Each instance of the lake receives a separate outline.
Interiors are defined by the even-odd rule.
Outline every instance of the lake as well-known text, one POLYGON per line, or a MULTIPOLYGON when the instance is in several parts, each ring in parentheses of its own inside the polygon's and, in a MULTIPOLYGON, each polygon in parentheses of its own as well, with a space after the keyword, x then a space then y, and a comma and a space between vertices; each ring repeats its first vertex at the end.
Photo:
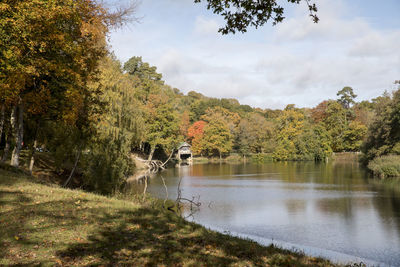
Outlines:
POLYGON ((400 266, 400 182, 394 179, 383 181, 371 178, 365 170, 354 160, 324 163, 304 162, 283 162, 260 164, 201 164, 169 169, 150 179, 148 189, 150 193, 159 198, 164 198, 166 194, 160 175, 165 179, 170 199, 176 199, 177 187, 180 179, 183 196, 187 198, 198 197, 202 204, 199 210, 188 219, 215 230, 249 238, 266 245, 272 243, 287 248, 301 250, 308 254, 328 258, 336 262, 364 262, 370 265, 374 264, 400 266))

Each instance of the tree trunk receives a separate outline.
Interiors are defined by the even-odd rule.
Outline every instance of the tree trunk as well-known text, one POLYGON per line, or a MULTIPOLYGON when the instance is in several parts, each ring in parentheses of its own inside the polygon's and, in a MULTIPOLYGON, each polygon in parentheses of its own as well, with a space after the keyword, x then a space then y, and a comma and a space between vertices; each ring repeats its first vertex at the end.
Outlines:
POLYGON ((70 174, 68 178, 64 184, 63 186, 66 187, 69 183, 72 178, 78 164, 81 153, 81 150, 79 150, 75 161, 73 169, 72 169, 70 174))
POLYGON ((34 163, 35 161, 35 155, 37 147, 37 142, 39 130, 39 123, 37 123, 36 131, 35 136, 35 137, 31 153, 31 157, 29 167, 29 171, 31 175, 32 175, 34 163))
POLYGON ((32 175, 34 163, 35 161, 35 154, 37 147, 37 142, 36 138, 35 138, 31 154, 30 164, 29 167, 29 171, 31 175, 32 175))
MULTIPOLYGON (((10 122, 10 126, 11 126, 9 131, 11 134, 10 138, 11 137, 12 137, 16 138, 17 134, 17 106, 13 106, 11 113, 10 122)), ((14 160, 14 151, 12 154, 11 160, 11 164, 13 164, 14 160)), ((11 139, 9 141, 11 144, 11 139)))
POLYGON ((14 111, 14 116, 11 118, 13 121, 12 125, 14 126, 15 142, 16 142, 12 155, 11 165, 15 167, 19 167, 19 159, 22 146, 23 142, 23 115, 24 109, 22 101, 22 99, 19 100, 18 109, 18 122, 17 120, 17 116, 16 112, 17 108, 15 106, 14 111), (18 123, 18 128, 17 126, 18 123))
POLYGON ((171 152, 170 156, 168 158, 165 162, 160 165, 161 166, 159 167, 164 169, 164 167, 172 157, 174 153, 175 150, 173 149, 171 152))
POLYGON ((2 104, 0 114, 0 142, 1 140, 1 139, 4 127, 5 119, 5 104, 2 104))
POLYGON ((1 161, 4 162, 7 160, 9 152, 11 145, 12 134, 11 125, 8 130, 8 132, 6 138, 6 142, 3 155, 1 161))
POLYGON ((148 157, 148 161, 151 161, 153 157, 153 155, 155 151, 155 146, 151 146, 151 150, 149 156, 148 157))

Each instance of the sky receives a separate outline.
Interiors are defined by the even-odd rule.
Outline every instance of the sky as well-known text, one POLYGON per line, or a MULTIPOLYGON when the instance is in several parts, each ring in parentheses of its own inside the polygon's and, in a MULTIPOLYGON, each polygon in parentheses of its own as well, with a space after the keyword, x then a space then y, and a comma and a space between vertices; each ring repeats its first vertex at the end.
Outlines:
POLYGON ((204 3, 194 5, 193 0, 142 0, 138 3, 136 14, 140 22, 133 22, 120 29, 111 32, 109 42, 111 49, 120 61, 124 62, 133 56, 142 56, 143 60, 157 67, 167 84, 184 92, 196 91, 210 97, 239 99, 240 103, 262 108, 283 108, 289 104, 294 104, 298 107, 313 107, 324 100, 337 98, 336 93, 345 86, 351 86, 357 95, 357 101, 372 99, 380 95, 386 90, 391 91, 395 89, 393 82, 400 79, 400 0, 377 1, 373 0, 321 0, 315 1, 319 9, 318 14, 321 22, 314 24, 308 14, 307 6, 303 3, 299 5, 285 4, 286 19, 275 27, 270 23, 258 29, 250 29, 246 34, 224 35, 219 34, 217 29, 225 24, 222 18, 206 8, 204 3))

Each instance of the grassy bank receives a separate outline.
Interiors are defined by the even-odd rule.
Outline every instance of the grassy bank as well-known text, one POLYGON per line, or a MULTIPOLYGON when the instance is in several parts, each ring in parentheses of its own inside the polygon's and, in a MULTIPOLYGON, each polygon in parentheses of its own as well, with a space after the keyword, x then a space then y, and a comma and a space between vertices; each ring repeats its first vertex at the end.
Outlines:
POLYGON ((239 266, 267 265, 278 266, 333 266, 327 261, 280 249, 274 246, 264 247, 254 242, 225 235, 208 230, 196 224, 190 223, 161 207, 157 201, 149 198, 143 202, 139 198, 129 201, 106 197, 75 190, 68 190, 49 184, 41 184, 34 178, 10 171, 0 170, 0 201, 1 205, 0 218, 0 265, 23 264, 36 265, 136 265, 199 266, 197 265, 220 266, 232 265, 239 266))
POLYGON ((368 163, 368 167, 374 174, 374 175, 382 178, 391 177, 400 177, 400 155, 388 155, 384 156, 378 157, 368 163))

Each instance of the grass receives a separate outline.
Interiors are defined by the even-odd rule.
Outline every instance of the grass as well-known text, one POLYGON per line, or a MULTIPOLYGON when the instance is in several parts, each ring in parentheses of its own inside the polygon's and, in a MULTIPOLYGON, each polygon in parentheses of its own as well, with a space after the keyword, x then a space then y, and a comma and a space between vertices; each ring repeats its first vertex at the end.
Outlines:
POLYGON ((384 156, 378 157, 368 163, 368 167, 374 174, 374 175, 382 178, 391 177, 400 177, 400 155, 388 155, 384 156))
POLYGON ((328 260, 310 257, 273 246, 264 247, 254 242, 214 232, 196 224, 188 222, 170 211, 163 209, 159 201, 149 198, 143 201, 138 196, 130 201, 107 197, 76 190, 64 189, 49 183, 45 184, 25 174, 8 170, 0 170, 0 265, 42 265, 81 266, 92 265, 165 266, 334 266, 328 260))

